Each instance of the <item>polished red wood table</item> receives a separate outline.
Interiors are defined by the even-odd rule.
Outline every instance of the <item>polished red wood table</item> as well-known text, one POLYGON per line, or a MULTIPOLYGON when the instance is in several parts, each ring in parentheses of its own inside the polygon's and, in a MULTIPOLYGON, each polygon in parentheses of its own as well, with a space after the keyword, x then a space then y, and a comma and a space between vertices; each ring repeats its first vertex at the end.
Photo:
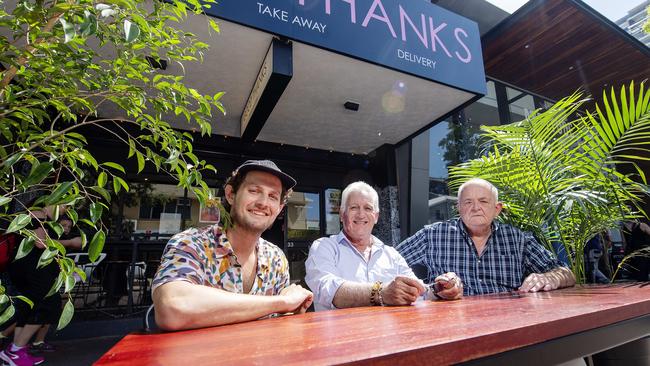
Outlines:
POLYGON ((413 306, 395 307, 370 307, 338 310, 283 317, 197 330, 168 333, 134 333, 126 336, 97 361, 95 365, 161 365, 262 364, 267 365, 316 364, 416 364, 439 365, 467 362, 503 365, 525 360, 527 366, 551 364, 601 351, 650 334, 650 286, 637 283, 624 285, 582 286, 545 293, 528 294, 510 293, 471 297, 456 301, 420 301, 413 306))

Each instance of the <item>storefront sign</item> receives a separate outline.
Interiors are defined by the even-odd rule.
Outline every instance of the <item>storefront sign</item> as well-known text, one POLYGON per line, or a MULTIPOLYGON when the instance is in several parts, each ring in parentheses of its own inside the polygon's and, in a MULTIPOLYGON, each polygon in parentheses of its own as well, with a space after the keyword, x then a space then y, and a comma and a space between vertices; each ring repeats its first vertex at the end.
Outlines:
POLYGON ((358 58, 479 94, 485 94, 486 88, 479 29, 476 23, 424 0, 226 0, 206 11, 212 15, 231 21, 358 58))

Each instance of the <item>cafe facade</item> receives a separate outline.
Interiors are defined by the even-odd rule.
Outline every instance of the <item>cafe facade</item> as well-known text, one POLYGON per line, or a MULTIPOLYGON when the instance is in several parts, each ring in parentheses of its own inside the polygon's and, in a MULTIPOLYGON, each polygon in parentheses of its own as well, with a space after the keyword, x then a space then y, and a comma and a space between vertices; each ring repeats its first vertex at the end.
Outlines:
MULTIPOLYGON (((649 49, 578 0, 532 0, 511 16, 486 2, 403 0, 228 0, 211 7, 206 16, 216 17, 221 31, 216 35, 202 16, 191 16, 183 26, 211 45, 202 64, 185 65, 186 82, 206 95, 226 91, 222 99, 227 114, 214 116, 211 136, 194 135, 194 154, 218 168, 215 175, 204 177, 218 198, 223 192, 223 183, 232 170, 247 159, 271 159, 299 182, 275 224, 263 236, 283 249, 289 258, 292 280, 304 278, 304 262, 313 239, 340 232, 339 211, 341 190, 348 184, 361 179, 374 186, 380 194, 380 219, 374 234, 388 244, 396 244, 426 224, 453 216, 454 197, 445 184, 447 166, 477 156, 476 137, 480 124, 503 124, 523 119, 534 109, 548 107, 552 102, 580 88, 596 94, 604 87, 645 80, 650 59, 649 49), (618 64, 621 52, 626 54, 626 65, 618 64)), ((138 187, 141 194, 118 202, 112 211, 128 228, 106 242, 106 265, 101 283, 119 296, 120 278, 114 274, 126 272, 129 307, 149 305, 148 286, 167 238, 186 228, 214 224, 218 199, 201 206, 191 193, 178 187, 168 177, 147 169, 139 174, 126 174, 130 184, 138 187)), ((121 159, 128 168, 127 151, 115 151, 110 136, 97 134, 88 140, 97 156, 121 159)), ((185 122, 171 119, 169 123, 180 129, 197 132, 185 122)), ((161 72, 183 72, 180 65, 161 65, 161 72)))

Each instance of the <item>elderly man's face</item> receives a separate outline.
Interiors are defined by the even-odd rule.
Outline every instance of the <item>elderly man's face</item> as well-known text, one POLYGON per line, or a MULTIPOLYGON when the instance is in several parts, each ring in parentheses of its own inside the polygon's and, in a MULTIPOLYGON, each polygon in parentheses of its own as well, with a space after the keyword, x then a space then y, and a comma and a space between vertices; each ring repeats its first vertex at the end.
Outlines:
POLYGON ((460 216, 463 222, 470 232, 486 230, 489 228, 492 222, 498 215, 501 211, 502 207, 501 203, 496 201, 489 188, 481 185, 470 185, 465 187, 459 200, 458 204, 460 216))
POLYGON ((230 185, 226 185, 226 198, 231 206, 231 217, 234 224, 248 231, 261 233, 270 227, 273 223, 283 207, 282 200, 282 185, 280 179, 269 173, 258 171, 250 171, 246 175, 243 181, 235 193, 230 185))
POLYGON ((355 242, 366 241, 371 237, 372 230, 378 219, 378 212, 375 212, 371 198, 368 196, 359 192, 351 192, 347 199, 346 208, 342 214, 342 221, 345 233, 351 241, 355 242))

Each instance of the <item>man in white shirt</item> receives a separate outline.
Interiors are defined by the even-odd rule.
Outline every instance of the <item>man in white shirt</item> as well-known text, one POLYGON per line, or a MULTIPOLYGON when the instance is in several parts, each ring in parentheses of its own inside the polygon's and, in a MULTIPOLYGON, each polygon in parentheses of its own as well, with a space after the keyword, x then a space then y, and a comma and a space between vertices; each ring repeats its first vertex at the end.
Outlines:
POLYGON ((312 244, 306 264, 306 282, 313 292, 316 311, 339 308, 379 305, 410 305, 423 295, 427 298, 456 299, 462 296, 462 283, 454 273, 447 273, 436 278, 430 289, 418 279, 398 252, 372 235, 372 230, 379 216, 378 194, 372 187, 363 182, 354 182, 343 190, 340 212, 343 229, 339 234, 318 239, 312 244))

